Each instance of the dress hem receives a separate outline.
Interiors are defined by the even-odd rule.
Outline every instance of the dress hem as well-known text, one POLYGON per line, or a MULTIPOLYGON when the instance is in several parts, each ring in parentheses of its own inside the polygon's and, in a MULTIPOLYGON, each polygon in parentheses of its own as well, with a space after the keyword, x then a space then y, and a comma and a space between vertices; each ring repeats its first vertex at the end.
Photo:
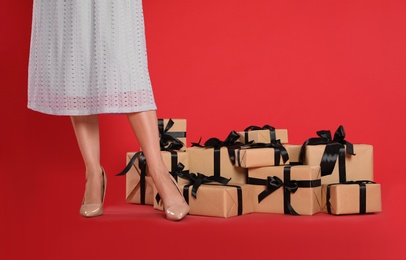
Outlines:
POLYGON ((139 107, 114 109, 108 108, 110 109, 102 109, 90 111, 76 110, 55 110, 37 107, 28 105, 27 108, 36 112, 37 112, 49 115, 62 116, 84 116, 89 115, 112 114, 122 114, 139 112, 143 112, 153 110, 157 110, 157 109, 156 105, 141 106, 139 107))

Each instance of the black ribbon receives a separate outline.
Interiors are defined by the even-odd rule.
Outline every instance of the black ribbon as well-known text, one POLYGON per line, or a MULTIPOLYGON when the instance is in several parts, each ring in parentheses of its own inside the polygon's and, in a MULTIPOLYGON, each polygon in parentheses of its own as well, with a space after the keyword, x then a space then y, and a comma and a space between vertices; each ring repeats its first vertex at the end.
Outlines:
POLYGON ((299 215, 293 208, 291 204, 291 193, 295 193, 298 188, 312 188, 321 186, 321 179, 313 180, 291 180, 290 176, 292 166, 284 166, 284 180, 283 180, 276 176, 268 176, 267 179, 262 179, 250 177, 248 179, 248 184, 257 185, 263 185, 267 188, 258 195, 258 203, 259 203, 268 196, 283 186, 284 198, 284 214, 299 215))
POLYGON ((197 192, 199 188, 202 184, 207 184, 212 182, 216 182, 225 185, 231 180, 220 176, 207 176, 201 173, 196 173, 198 174, 192 173, 186 173, 181 176, 181 178, 188 180, 190 182, 186 185, 192 186, 192 193, 193 197, 197 198, 197 192))
POLYGON ((368 180, 359 180, 357 181, 347 181, 342 183, 338 183, 328 184, 327 187, 326 202, 327 200, 327 210, 330 215, 331 213, 330 193, 331 187, 333 185, 337 185, 341 184, 345 185, 352 184, 358 184, 360 189, 360 198, 359 203, 360 207, 359 214, 366 214, 366 184, 374 184, 375 182, 368 180))
POLYGON ((269 125, 265 125, 262 127, 257 126, 253 125, 249 126, 244 129, 244 137, 245 143, 249 143, 251 142, 249 139, 248 134, 249 136, 249 131, 256 130, 269 130, 270 134, 270 142, 278 140, 276 138, 276 136, 275 127, 269 125))
POLYGON ((164 125, 164 120, 162 119, 158 119, 158 127, 159 131, 160 143, 161 150, 180 150, 184 145, 184 143, 177 138, 186 137, 186 132, 169 132, 169 131, 172 127, 174 125, 174 121, 171 119, 169 119, 167 124, 165 128, 164 125))
POLYGON ((335 130, 334 138, 331 137, 331 132, 328 130, 321 130, 316 132, 319 137, 310 138, 304 142, 301 148, 300 155, 300 162, 304 162, 305 158, 306 148, 307 145, 314 145, 325 144, 326 146, 320 163, 321 171, 321 176, 324 176, 332 174, 336 163, 338 158, 339 170, 339 183, 346 182, 346 173, 345 158, 345 154, 355 155, 354 151, 353 144, 345 140, 345 134, 344 127, 340 125, 336 131, 335 130))
MULTIPOLYGON (((188 171, 183 171, 183 164, 179 163, 178 168, 178 170, 174 173, 179 177, 188 180, 189 183, 184 186, 192 186, 192 196, 197 199, 197 192, 201 185, 203 184, 207 184, 213 182, 217 182, 223 185, 227 185, 230 180, 223 177, 215 176, 207 176, 203 174, 199 173, 195 174, 196 173, 191 173, 188 171)), ((156 202, 159 204, 161 199, 159 194, 158 193, 155 197, 156 202)))
POLYGON ((145 177, 146 179, 147 165, 146 160, 144 155, 143 152, 139 151, 134 154, 126 166, 120 173, 116 174, 116 176, 122 176, 124 175, 130 170, 134 163, 137 158, 139 159, 138 162, 138 166, 140 170, 140 204, 145 205, 146 187, 146 182, 145 177))
MULTIPOLYGON (((242 215, 243 209, 242 193, 242 189, 241 186, 228 184, 223 184, 220 186, 235 187, 237 192, 238 209, 237 213, 238 215, 242 215)), ((190 186, 193 186, 190 184, 186 185, 185 185, 183 189, 183 194, 186 202, 189 204, 189 190, 190 186)), ((219 186, 220 185, 214 184, 205 184, 208 185, 215 185, 219 186)), ((195 187, 192 187, 192 197, 193 195, 193 188, 195 187)), ((196 198, 195 195, 194 197, 196 198)))
POLYGON ((229 133, 229 134, 225 140, 223 141, 215 137, 209 138, 204 144, 200 144, 201 140, 201 139, 196 143, 192 143, 192 147, 209 148, 214 148, 214 176, 219 177, 221 176, 220 169, 220 162, 221 158, 220 155, 220 151, 222 147, 226 147, 228 152, 229 158, 233 165, 235 164, 235 149, 237 149, 244 145, 243 143, 239 142, 238 143, 239 138, 239 134, 235 131, 234 130, 229 133))
MULTIPOLYGON (((178 177, 184 178, 188 178, 186 177, 189 176, 189 170, 184 170, 185 167, 181 162, 177 163, 173 160, 172 160, 171 169, 170 173, 176 181, 178 181, 178 177)), ((159 193, 157 193, 155 197, 156 202, 159 204, 161 200, 159 193)), ((172 156, 172 159, 173 159, 174 156, 172 156)), ((177 156, 176 157, 177 159, 177 156)))
POLYGON ((282 156, 283 165, 284 164, 289 160, 289 155, 286 149, 280 141, 279 139, 270 143, 253 143, 246 145, 237 150, 237 158, 238 166, 241 167, 241 162, 240 153, 241 149, 266 148, 273 148, 274 150, 274 165, 276 166, 280 165, 280 160, 282 156))

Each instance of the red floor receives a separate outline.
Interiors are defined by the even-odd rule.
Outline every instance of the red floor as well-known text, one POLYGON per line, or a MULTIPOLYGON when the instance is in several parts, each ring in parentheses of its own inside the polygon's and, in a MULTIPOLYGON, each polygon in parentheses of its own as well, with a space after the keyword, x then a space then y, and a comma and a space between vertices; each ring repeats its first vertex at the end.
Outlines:
POLYGON ((1 194, 0 198, 4 217, 1 224, 1 244, 0 259, 251 259, 401 259, 405 226, 400 217, 406 213, 404 209, 385 208, 385 203, 396 199, 394 190, 383 189, 383 213, 360 216, 333 216, 321 213, 313 216, 294 216, 257 213, 224 219, 211 217, 188 216, 181 222, 171 222, 166 220, 161 212, 151 207, 124 203, 124 177, 117 177, 107 168, 107 174, 109 178, 104 216, 91 219, 81 218, 78 213, 83 193, 83 176, 72 172, 80 172, 82 166, 68 165, 63 170, 51 165, 34 165, 30 168, 22 165, 20 169, 3 176, 2 186, 7 185, 8 194, 1 194))

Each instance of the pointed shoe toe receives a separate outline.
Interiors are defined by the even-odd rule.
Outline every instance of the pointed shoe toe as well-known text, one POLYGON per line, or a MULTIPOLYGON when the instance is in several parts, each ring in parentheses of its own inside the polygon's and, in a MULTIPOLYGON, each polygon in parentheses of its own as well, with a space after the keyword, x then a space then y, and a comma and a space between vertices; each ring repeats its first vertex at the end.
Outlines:
POLYGON ((169 208, 165 210, 166 216, 166 218, 169 220, 178 221, 184 218, 188 213, 190 209, 187 203, 183 203, 185 204, 176 205, 169 208))
POLYGON ((80 209, 80 215, 84 217, 94 217, 99 216, 103 214, 103 208, 102 204, 85 204, 87 205, 82 205, 80 209))

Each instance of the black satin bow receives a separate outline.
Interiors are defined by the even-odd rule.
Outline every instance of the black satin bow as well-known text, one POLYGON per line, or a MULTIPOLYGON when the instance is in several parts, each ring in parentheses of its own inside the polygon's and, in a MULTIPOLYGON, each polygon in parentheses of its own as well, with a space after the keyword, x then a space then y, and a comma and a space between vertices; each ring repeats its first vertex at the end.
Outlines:
POLYGON ((167 124, 165 128, 164 127, 163 119, 158 121, 158 125, 160 140, 160 144, 161 150, 180 150, 184 145, 184 143, 174 136, 176 134, 174 133, 168 132, 172 127, 174 125, 174 121, 171 119, 169 119, 167 124))
POLYGON ((236 131, 232 130, 224 141, 222 141, 219 139, 215 137, 210 138, 202 144, 200 144, 201 140, 201 137, 197 143, 192 142, 191 146, 193 147, 210 148, 220 149, 222 147, 226 147, 228 151, 228 154, 230 159, 233 164, 235 163, 235 154, 234 150, 244 145, 244 144, 238 141, 239 139, 239 135, 236 131))
POLYGON ((217 182, 224 185, 229 184, 227 183, 231 180, 220 176, 207 176, 203 174, 199 173, 195 174, 196 173, 189 173, 189 172, 178 177, 180 177, 189 181, 188 185, 192 185, 192 196, 197 199, 197 192, 199 188, 202 184, 205 184, 213 182, 217 182))
POLYGON ((285 192, 294 193, 298 190, 298 185, 296 181, 289 181, 284 183, 279 177, 275 176, 268 176, 267 178, 266 185, 266 189, 258 195, 258 203, 259 203, 268 196, 281 187, 284 186, 285 192))
POLYGON ((305 159, 306 147, 308 145, 315 145, 324 144, 326 145, 321 161, 320 165, 321 169, 321 175, 324 176, 329 175, 333 172, 336 162, 340 155, 343 159, 339 166, 341 171, 340 176, 342 177, 340 181, 345 182, 345 153, 352 155, 355 155, 354 151, 353 144, 345 140, 345 134, 344 127, 340 125, 334 134, 334 138, 332 138, 330 130, 321 130, 316 132, 319 137, 310 138, 305 141, 301 148, 300 155, 300 161, 303 163, 305 159))
POLYGON ((275 155, 274 162, 275 160, 275 165, 279 165, 280 160, 281 156, 284 164, 289 160, 289 155, 286 149, 280 141, 280 139, 276 140, 275 140, 270 143, 253 143, 247 144, 242 147, 242 149, 264 148, 273 148, 275 151, 275 155))

